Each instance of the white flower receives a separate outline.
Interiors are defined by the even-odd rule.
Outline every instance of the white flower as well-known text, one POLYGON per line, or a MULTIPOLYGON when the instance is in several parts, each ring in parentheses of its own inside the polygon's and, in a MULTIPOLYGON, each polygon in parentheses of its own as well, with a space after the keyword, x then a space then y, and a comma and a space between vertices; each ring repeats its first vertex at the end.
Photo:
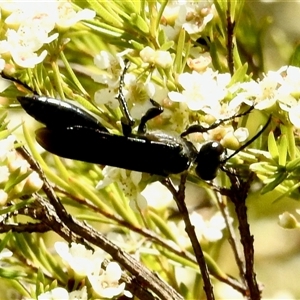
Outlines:
POLYGON ((5 23, 11 28, 16 28, 20 26, 32 27, 33 30, 42 30, 48 33, 54 29, 56 18, 57 20, 57 1, 39 2, 35 3, 34 7, 27 6, 26 2, 18 1, 15 8, 11 13, 5 20, 5 23))
POLYGON ((177 102, 182 102, 186 103, 190 110, 202 110, 205 108, 209 108, 214 116, 214 112, 219 112, 221 107, 220 101, 224 99, 227 94, 226 86, 230 80, 230 74, 219 74, 215 72, 208 68, 204 73, 198 73, 193 70, 192 74, 188 73, 184 73, 180 74, 178 80, 181 85, 184 89, 183 93, 174 92, 170 92, 168 95, 171 100, 177 102))
POLYGON ((121 294, 125 288, 125 283, 118 284, 122 274, 122 271, 119 265, 115 262, 110 262, 107 267, 105 271, 102 269, 97 270, 94 274, 87 276, 95 293, 100 297, 107 298, 109 299, 121 294))
MULTIPOLYGON (((134 100, 137 98, 133 97, 135 98, 130 98, 130 100, 135 103, 133 103, 133 107, 130 109, 130 113, 134 120, 140 120, 145 113, 151 108, 153 108, 153 106, 149 99, 151 98, 149 98, 143 102, 139 101, 135 102, 134 100)), ((135 96, 137 96, 136 94, 135 96)))
POLYGON ((125 86, 123 89, 123 93, 125 98, 127 102, 131 104, 130 113, 133 118, 140 120, 145 113, 151 108, 153 108, 153 104, 148 100, 155 95, 157 88, 152 82, 148 81, 144 82, 138 81, 135 75, 131 74, 126 74, 124 80, 125 86))
MULTIPOLYGON (((202 216, 196 212, 192 212, 190 215, 191 224, 195 227, 195 231, 199 241, 215 242, 223 237, 222 230, 226 227, 225 221, 220 212, 218 212, 214 215, 208 220, 204 220, 202 216)), ((179 221, 177 224, 171 223, 169 225, 177 228, 178 235, 177 236, 178 240, 177 243, 183 247, 187 247, 191 244, 186 234, 185 229, 185 225, 183 221, 179 221)))
POLYGON ((9 166, 10 171, 12 172, 18 169, 19 169, 20 174, 24 174, 27 173, 30 167, 29 163, 26 160, 19 156, 17 156, 12 160, 10 161, 8 166, 9 166))
POLYGON ((31 68, 42 61, 43 61, 47 53, 45 50, 37 56, 37 52, 46 43, 50 43, 58 37, 58 33, 55 33, 49 36, 49 34, 54 28, 57 17, 57 1, 51 1, 42 3, 36 2, 33 8, 20 2, 15 2, 16 6, 10 6, 11 13, 5 20, 6 24, 10 27, 6 32, 6 40, 1 41, 0 48, 0 53, 10 53, 14 61, 20 66, 27 68, 31 68))
POLYGON ((225 222, 223 218, 219 212, 215 215, 209 220, 205 221, 202 217, 202 216, 195 212, 193 212, 190 216, 191 222, 195 227, 196 235, 197 233, 198 238, 202 236, 202 238, 207 239, 205 240, 213 242, 222 238, 223 234, 222 235, 222 231, 225 227, 225 222))
POLYGON ((281 99, 277 99, 279 100, 279 103, 278 103, 281 109, 288 112, 292 109, 294 109, 294 107, 298 105, 298 102, 292 95, 288 94, 283 94, 278 96, 281 99))
POLYGON ((232 149, 236 150, 240 147, 240 143, 245 142, 247 139, 249 135, 249 132, 247 128, 241 127, 234 131, 235 130, 231 127, 225 127, 227 132, 225 133, 224 131, 224 134, 221 139, 220 142, 228 151, 227 155, 231 155, 230 154, 231 151, 228 149, 232 149))
POLYGON ((55 26, 65 29, 84 19, 90 19, 95 16, 95 12, 91 10, 86 9, 76 12, 70 2, 62 1, 35 2, 33 7, 24 2, 16 1, 6 5, 5 3, 1 2, 0 7, 11 14, 5 19, 5 23, 10 27, 6 33, 6 40, 2 40, 0 43, 0 53, 10 53, 15 63, 20 66, 26 68, 32 68, 37 64, 43 61, 47 54, 46 50, 42 51, 39 55, 36 52, 41 49, 42 46, 51 42, 58 38, 59 34, 55 33, 48 35, 54 30, 55 26))
POLYGON ((97 269, 101 264, 104 258, 103 251, 98 250, 94 252, 85 248, 84 246, 80 244, 72 243, 70 248, 66 243, 62 242, 56 242, 55 247, 56 251, 70 268, 74 272, 77 277, 82 278, 94 272, 95 268, 97 269))
POLYGON ((236 128, 238 129, 234 131, 234 135, 240 143, 245 142, 249 136, 249 132, 247 128, 245 127, 238 127, 240 128, 236 128))
POLYGON ((146 209, 148 205, 147 202, 146 198, 139 192, 138 193, 135 189, 136 193, 131 193, 131 196, 128 198, 130 199, 129 204, 130 207, 133 211, 138 212, 141 210, 142 210, 146 209))
POLYGON ((60 28, 68 28, 82 20, 86 20, 94 18, 96 14, 93 10, 86 9, 76 12, 73 8, 72 3, 65 1, 58 1, 36 2, 35 1, 34 6, 29 6, 26 2, 18 1, 14 2, 6 3, 1 2, 0 6, 1 8, 11 14, 5 19, 5 23, 11 26, 15 26, 21 24, 32 23, 32 24, 36 21, 40 21, 36 25, 42 28, 46 28, 48 33, 49 32, 54 29, 55 24, 60 28))
POLYGON ((114 167, 106 166, 103 170, 103 175, 104 179, 99 182, 96 187, 98 189, 104 188, 110 184, 114 182, 118 185, 119 189, 123 191, 124 195, 131 200, 129 204, 132 209, 136 211, 139 209, 144 209, 148 206, 145 197, 141 193, 141 188, 138 186, 142 178, 142 172, 131 171, 114 167))
POLYGON ((242 89, 238 93, 236 97, 232 101, 233 103, 237 102, 241 103, 244 102, 249 105, 249 100, 256 102, 255 108, 258 109, 263 110, 267 108, 272 107, 283 95, 281 92, 280 94, 278 88, 283 84, 283 79, 279 72, 269 71, 262 80, 257 82, 253 80, 249 81, 250 82, 238 83, 237 86, 242 89))
POLYGON ((198 3, 198 7, 197 5, 192 6, 192 9, 189 9, 186 18, 187 21, 182 25, 183 30, 184 29, 190 34, 201 32, 205 29, 206 25, 211 21, 213 17, 214 5, 210 8, 209 7, 201 8, 198 3))
POLYGON ((84 9, 80 11, 76 12, 73 8, 71 3, 66 1, 59 1, 58 4, 58 18, 56 22, 56 23, 58 27, 66 29, 72 26, 78 22, 82 20, 88 20, 92 19, 96 16, 96 12, 92 10, 88 9, 84 9))
POLYGON ((103 179, 99 181, 97 185, 96 184, 96 189, 102 189, 106 187, 118 179, 120 169, 113 167, 107 166, 106 165, 102 171, 103 179))
POLYGON ((92 76, 95 82, 99 82, 99 83, 107 85, 111 88, 115 88, 119 86, 119 80, 120 76, 123 71, 124 67, 125 67, 124 62, 120 56, 114 56, 108 52, 103 50, 99 54, 94 57, 94 63, 99 69, 103 71, 100 75, 96 75, 92 76))
MULTIPOLYGON (((226 227, 225 221, 220 212, 217 212, 210 220, 206 221, 205 220, 205 225, 202 232, 203 237, 208 241, 213 242, 218 240, 222 238, 223 236, 222 230, 226 227)), ((200 229, 199 227, 198 231, 200 229)))
MULTIPOLYGON (((115 109, 119 106, 119 102, 116 97, 118 93, 120 77, 125 67, 124 62, 121 57, 121 55, 114 56, 106 51, 102 51, 94 57, 94 64, 100 69, 101 73, 93 76, 92 77, 93 80, 107 86, 108 87, 99 90, 95 92, 94 99, 95 97, 95 102, 99 105, 103 104, 108 105, 111 109, 115 109)), ((128 75, 129 74, 125 74, 124 82, 128 75)), ((124 89, 124 95, 127 93, 124 89)))
POLYGON ((95 92, 94 97, 95 102, 97 105, 101 105, 104 104, 109 106, 113 110, 119 107, 119 102, 117 98, 116 97, 116 91, 111 88, 104 88, 95 92))
POLYGON ((169 40, 175 40, 179 33, 182 28, 182 24, 185 22, 186 12, 186 6, 184 5, 179 5, 181 6, 176 5, 172 6, 173 5, 167 5, 163 13, 163 18, 164 18, 166 22, 165 26, 161 26, 169 40))
POLYGON ((173 197, 170 191, 163 185, 159 182, 153 182, 155 183, 148 184, 146 188, 142 191, 142 195, 146 198, 148 205, 149 206, 154 208, 157 210, 164 209, 168 207, 170 207, 170 205, 173 201, 173 197))
POLYGON ((210 22, 213 17, 214 13, 214 6, 208 7, 203 6, 208 6, 207 2, 203 3, 198 3, 186 1, 181 1, 180 4, 173 2, 168 2, 170 3, 165 9, 163 15, 163 20, 165 20, 166 25, 162 27, 165 33, 169 40, 174 40, 178 35, 180 30, 183 28, 190 34, 197 33, 203 31, 207 23, 210 22))
POLYGON ((35 35, 32 27, 27 28, 25 27, 20 27, 18 31, 12 30, 8 30, 6 34, 7 36, 7 41, 3 41, 0 45, 0 53, 10 53, 15 62, 20 66, 27 68, 31 68, 42 61, 43 61, 47 54, 46 50, 42 51, 40 55, 36 55, 35 51, 39 50, 43 45, 44 42, 48 42, 48 37, 43 36, 43 37, 35 35))
POLYGON ((41 294, 36 298, 39 300, 68 300, 69 298, 69 294, 67 290, 63 288, 59 287, 53 289, 52 290, 45 293, 41 294))
POLYGON ((173 60, 171 55, 170 52, 166 51, 158 50, 156 52, 155 62, 154 60, 155 65, 164 69, 167 68, 171 67, 173 63, 173 60))
POLYGON ((263 109, 271 106, 279 99, 278 92, 278 85, 283 82, 282 81, 282 77, 277 72, 269 71, 265 76, 260 82, 258 82, 260 88, 260 92, 257 96, 255 100, 255 102, 257 102, 256 108, 259 109, 263 109))

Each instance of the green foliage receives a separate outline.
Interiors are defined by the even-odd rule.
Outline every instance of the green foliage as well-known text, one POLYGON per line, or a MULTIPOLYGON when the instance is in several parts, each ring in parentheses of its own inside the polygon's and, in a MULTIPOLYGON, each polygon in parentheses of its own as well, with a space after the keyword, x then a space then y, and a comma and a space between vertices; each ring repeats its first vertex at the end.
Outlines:
MULTIPOLYGON (((61 1, 46 5, 61 5, 61 15, 52 15, 52 10, 40 7, 41 14, 26 16, 31 22, 14 21, 13 12, 2 3, 0 40, 5 41, 13 31, 20 40, 0 55, 4 65, 2 75, 13 80, 10 86, 3 86, 1 93, 3 100, 2 108, 10 114, 0 117, 0 174, 1 256, 0 276, 5 284, 14 288, 23 299, 38 299, 39 295, 55 298, 55 293, 78 299, 116 298, 130 290, 136 298, 185 299, 214 299, 208 292, 212 286, 217 287, 212 294, 217 298, 226 298, 222 291, 224 284, 242 296, 258 300, 261 295, 260 286, 256 281, 252 255, 255 251, 247 215, 271 199, 273 205, 290 203, 290 199, 299 200, 300 187, 299 128, 299 68, 285 67, 273 72, 267 71, 264 54, 264 39, 269 23, 268 18, 257 21, 250 4, 243 1, 216 1, 199 5, 198 1, 182 5, 168 1, 61 1), (113 134, 121 135, 123 111, 116 102, 125 59, 131 63, 125 77, 124 90, 129 110, 136 120, 133 131, 150 106, 148 99, 152 98, 165 108, 163 113, 147 123, 148 130, 159 130, 179 136, 191 125, 211 126, 217 119, 228 119, 206 133, 190 134, 187 138, 197 147, 209 140, 215 140, 228 147, 226 155, 239 148, 259 132, 259 137, 227 162, 221 160, 219 174, 214 182, 205 182, 196 176, 191 166, 187 174, 175 174, 170 177, 179 185, 174 185, 166 178, 61 158, 39 149, 34 138, 36 125, 18 118, 19 107, 15 97, 34 93, 70 101, 90 112, 113 134), (57 242, 63 238, 69 246, 65 256, 59 252, 57 242), (115 260, 122 268, 122 277, 109 281, 119 270, 107 260, 115 260), (228 255, 226 239, 230 239, 233 255, 228 255), (248 110, 253 105, 253 110, 239 118, 230 118, 248 110), (18 137, 15 143, 10 140, 12 132, 18 137), (163 184, 151 191, 156 180, 163 184), (196 188, 194 200, 188 190, 196 188), (235 238, 236 223, 241 239, 235 238), (232 271, 232 266, 239 269, 239 275, 232 271), (264 132, 259 131, 271 119, 264 132), (39 26, 35 27, 35 21, 40 18, 39 26), (12 251, 8 256, 4 255, 6 250, 12 251), (172 197, 179 207, 175 209, 172 197), (87 270, 91 263, 95 269, 87 270), (254 278, 250 283, 248 273, 254 278), (19 125, 11 125, 16 120, 19 125), (79 262, 75 258, 79 252, 79 262), (106 294, 113 290, 116 294, 106 294), (238 252, 241 245, 243 253, 238 252)), ((281 217, 281 227, 299 229, 297 218, 287 213, 281 217)), ((290 66, 299 67, 299 46, 290 57, 290 66)), ((268 206, 273 218, 282 213, 268 206)), ((125 149, 117 149, 120 156, 126 157, 125 149)), ((78 147, 92 147, 79 142, 78 147)), ((269 290, 265 295, 271 298, 269 290)))

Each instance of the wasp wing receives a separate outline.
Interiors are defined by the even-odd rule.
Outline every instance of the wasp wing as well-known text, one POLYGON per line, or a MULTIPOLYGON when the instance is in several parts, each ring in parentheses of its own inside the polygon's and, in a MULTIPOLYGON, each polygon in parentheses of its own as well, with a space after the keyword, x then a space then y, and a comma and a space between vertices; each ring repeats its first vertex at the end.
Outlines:
POLYGON ((17 97, 17 98, 21 105, 28 114, 35 119, 49 128, 65 128, 79 125, 82 126, 98 129, 105 132, 109 131, 92 115, 85 110, 69 102, 64 101, 49 97, 43 96, 39 96, 35 95, 33 96, 21 96, 17 97))

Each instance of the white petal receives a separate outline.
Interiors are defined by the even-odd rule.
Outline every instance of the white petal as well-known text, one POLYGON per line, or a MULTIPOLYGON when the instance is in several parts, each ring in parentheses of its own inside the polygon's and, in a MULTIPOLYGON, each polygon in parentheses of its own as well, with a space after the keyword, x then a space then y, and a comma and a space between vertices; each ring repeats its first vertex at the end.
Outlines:
POLYGON ((175 102, 185 102, 185 98, 186 99, 181 93, 175 92, 170 92, 169 91, 168 96, 170 99, 171 100, 175 102))

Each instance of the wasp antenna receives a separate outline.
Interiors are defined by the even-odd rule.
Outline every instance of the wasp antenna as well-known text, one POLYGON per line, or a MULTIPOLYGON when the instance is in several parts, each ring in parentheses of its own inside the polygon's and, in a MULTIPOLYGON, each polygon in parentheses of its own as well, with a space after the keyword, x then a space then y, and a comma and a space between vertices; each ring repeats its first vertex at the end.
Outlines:
POLYGON ((238 153, 243 150, 255 141, 266 129, 270 123, 272 118, 272 115, 270 115, 267 122, 266 123, 259 132, 255 135, 247 142, 238 149, 235 151, 229 156, 225 158, 222 162, 223 165, 225 163, 238 153))

